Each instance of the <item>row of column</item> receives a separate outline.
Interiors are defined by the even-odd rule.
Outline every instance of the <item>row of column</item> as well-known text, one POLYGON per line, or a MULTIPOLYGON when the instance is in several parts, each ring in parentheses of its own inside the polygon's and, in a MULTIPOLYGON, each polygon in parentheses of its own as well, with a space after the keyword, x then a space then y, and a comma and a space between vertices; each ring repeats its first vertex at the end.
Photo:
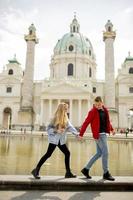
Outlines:
MULTIPOLYGON (((88 99, 76 99, 77 102, 78 101, 78 124, 82 123, 81 122, 82 110, 82 101, 85 100, 87 103, 87 108, 89 111, 90 107, 90 101, 88 99)), ((62 99, 47 99, 48 103, 48 116, 46 116, 50 119, 51 118, 53 113, 52 112, 53 101, 57 100, 55 101, 57 101, 57 106, 61 101, 62 103, 62 99)), ((73 102, 75 99, 67 99, 63 101, 68 102, 69 106, 69 118, 72 123, 73 119, 72 121, 73 113, 73 102)), ((42 126, 44 115, 44 101, 46 101, 42 99, 41 102, 41 111, 40 116, 41 120, 41 124, 42 126)))

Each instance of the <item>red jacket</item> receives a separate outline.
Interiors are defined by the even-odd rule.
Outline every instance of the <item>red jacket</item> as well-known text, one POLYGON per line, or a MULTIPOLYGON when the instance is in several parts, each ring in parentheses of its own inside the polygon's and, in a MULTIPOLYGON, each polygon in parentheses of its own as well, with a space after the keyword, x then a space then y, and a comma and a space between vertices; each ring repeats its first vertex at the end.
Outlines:
MULTIPOLYGON (((89 111, 88 115, 83 123, 81 128, 80 131, 80 136, 82 137, 84 133, 85 132, 87 127, 90 124, 91 125, 91 129, 93 134, 93 138, 96 139, 100 138, 99 137, 100 124, 100 120, 99 113, 96 107, 95 106, 89 111)), ((106 114, 107 120, 107 124, 106 133, 111 133, 109 132, 113 130, 113 129, 109 119, 109 114, 107 108, 106 109, 103 105, 103 108, 106 114)))

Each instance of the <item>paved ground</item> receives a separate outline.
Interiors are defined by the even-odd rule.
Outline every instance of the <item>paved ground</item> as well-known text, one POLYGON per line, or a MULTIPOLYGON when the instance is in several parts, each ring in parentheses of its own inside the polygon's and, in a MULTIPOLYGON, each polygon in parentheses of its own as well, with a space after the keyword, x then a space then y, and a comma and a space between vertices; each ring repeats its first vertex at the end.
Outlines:
POLYGON ((72 191, 66 192, 59 192, 41 191, 0 191, 0 200, 133 200, 133 192, 94 192, 90 191, 88 192, 70 192, 72 191))

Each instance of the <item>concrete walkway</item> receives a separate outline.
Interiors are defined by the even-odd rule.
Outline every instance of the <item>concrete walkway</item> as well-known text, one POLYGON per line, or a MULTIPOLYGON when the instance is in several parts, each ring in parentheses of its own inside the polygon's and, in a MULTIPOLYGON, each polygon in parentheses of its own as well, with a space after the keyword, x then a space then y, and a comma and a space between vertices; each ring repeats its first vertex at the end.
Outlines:
POLYGON ((14 190, 16 191, 0 191, 0 200, 133 200, 133 192, 124 192, 118 191, 120 192, 104 191, 59 191, 33 190, 18 191, 14 190))
POLYGON ((81 177, 65 179, 64 177, 60 176, 44 176, 39 180, 34 179, 32 176, 28 175, 27 176, 21 175, 0 175, 0 190, 38 190, 57 191, 133 191, 133 176, 127 177, 123 177, 117 176, 115 181, 107 181, 95 176, 90 180, 87 179, 82 176, 81 177))

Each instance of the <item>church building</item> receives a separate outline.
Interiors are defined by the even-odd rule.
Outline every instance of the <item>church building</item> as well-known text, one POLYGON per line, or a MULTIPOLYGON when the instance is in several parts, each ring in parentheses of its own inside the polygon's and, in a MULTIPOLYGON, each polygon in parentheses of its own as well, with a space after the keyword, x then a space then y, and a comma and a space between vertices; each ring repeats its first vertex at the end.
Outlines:
POLYGON ((58 40, 54 48, 54 52, 51 59, 49 67, 50 67, 50 77, 41 81, 34 81, 34 69, 35 45, 38 44, 38 40, 34 24, 30 25, 28 33, 24 38, 27 44, 26 61, 24 72, 19 62, 16 58, 10 59, 9 62, 0 74, 0 129, 9 129, 9 128, 18 130, 25 128, 28 130, 34 129, 35 130, 44 130, 49 122, 59 103, 63 101, 69 103, 69 111, 68 115, 70 120, 75 127, 80 127, 89 110, 93 105, 94 98, 97 96, 101 96, 107 108, 109 109, 111 121, 115 128, 133 128, 133 58, 130 54, 125 58, 116 78, 115 79, 114 56, 114 44, 116 36, 116 33, 113 29, 113 25, 109 19, 105 26, 105 30, 103 33, 103 39, 105 46, 105 80, 98 81, 96 77, 97 67, 95 53, 91 42, 88 37, 84 36, 81 32, 79 23, 75 15, 71 23, 69 32, 63 35, 61 39, 58 40))

